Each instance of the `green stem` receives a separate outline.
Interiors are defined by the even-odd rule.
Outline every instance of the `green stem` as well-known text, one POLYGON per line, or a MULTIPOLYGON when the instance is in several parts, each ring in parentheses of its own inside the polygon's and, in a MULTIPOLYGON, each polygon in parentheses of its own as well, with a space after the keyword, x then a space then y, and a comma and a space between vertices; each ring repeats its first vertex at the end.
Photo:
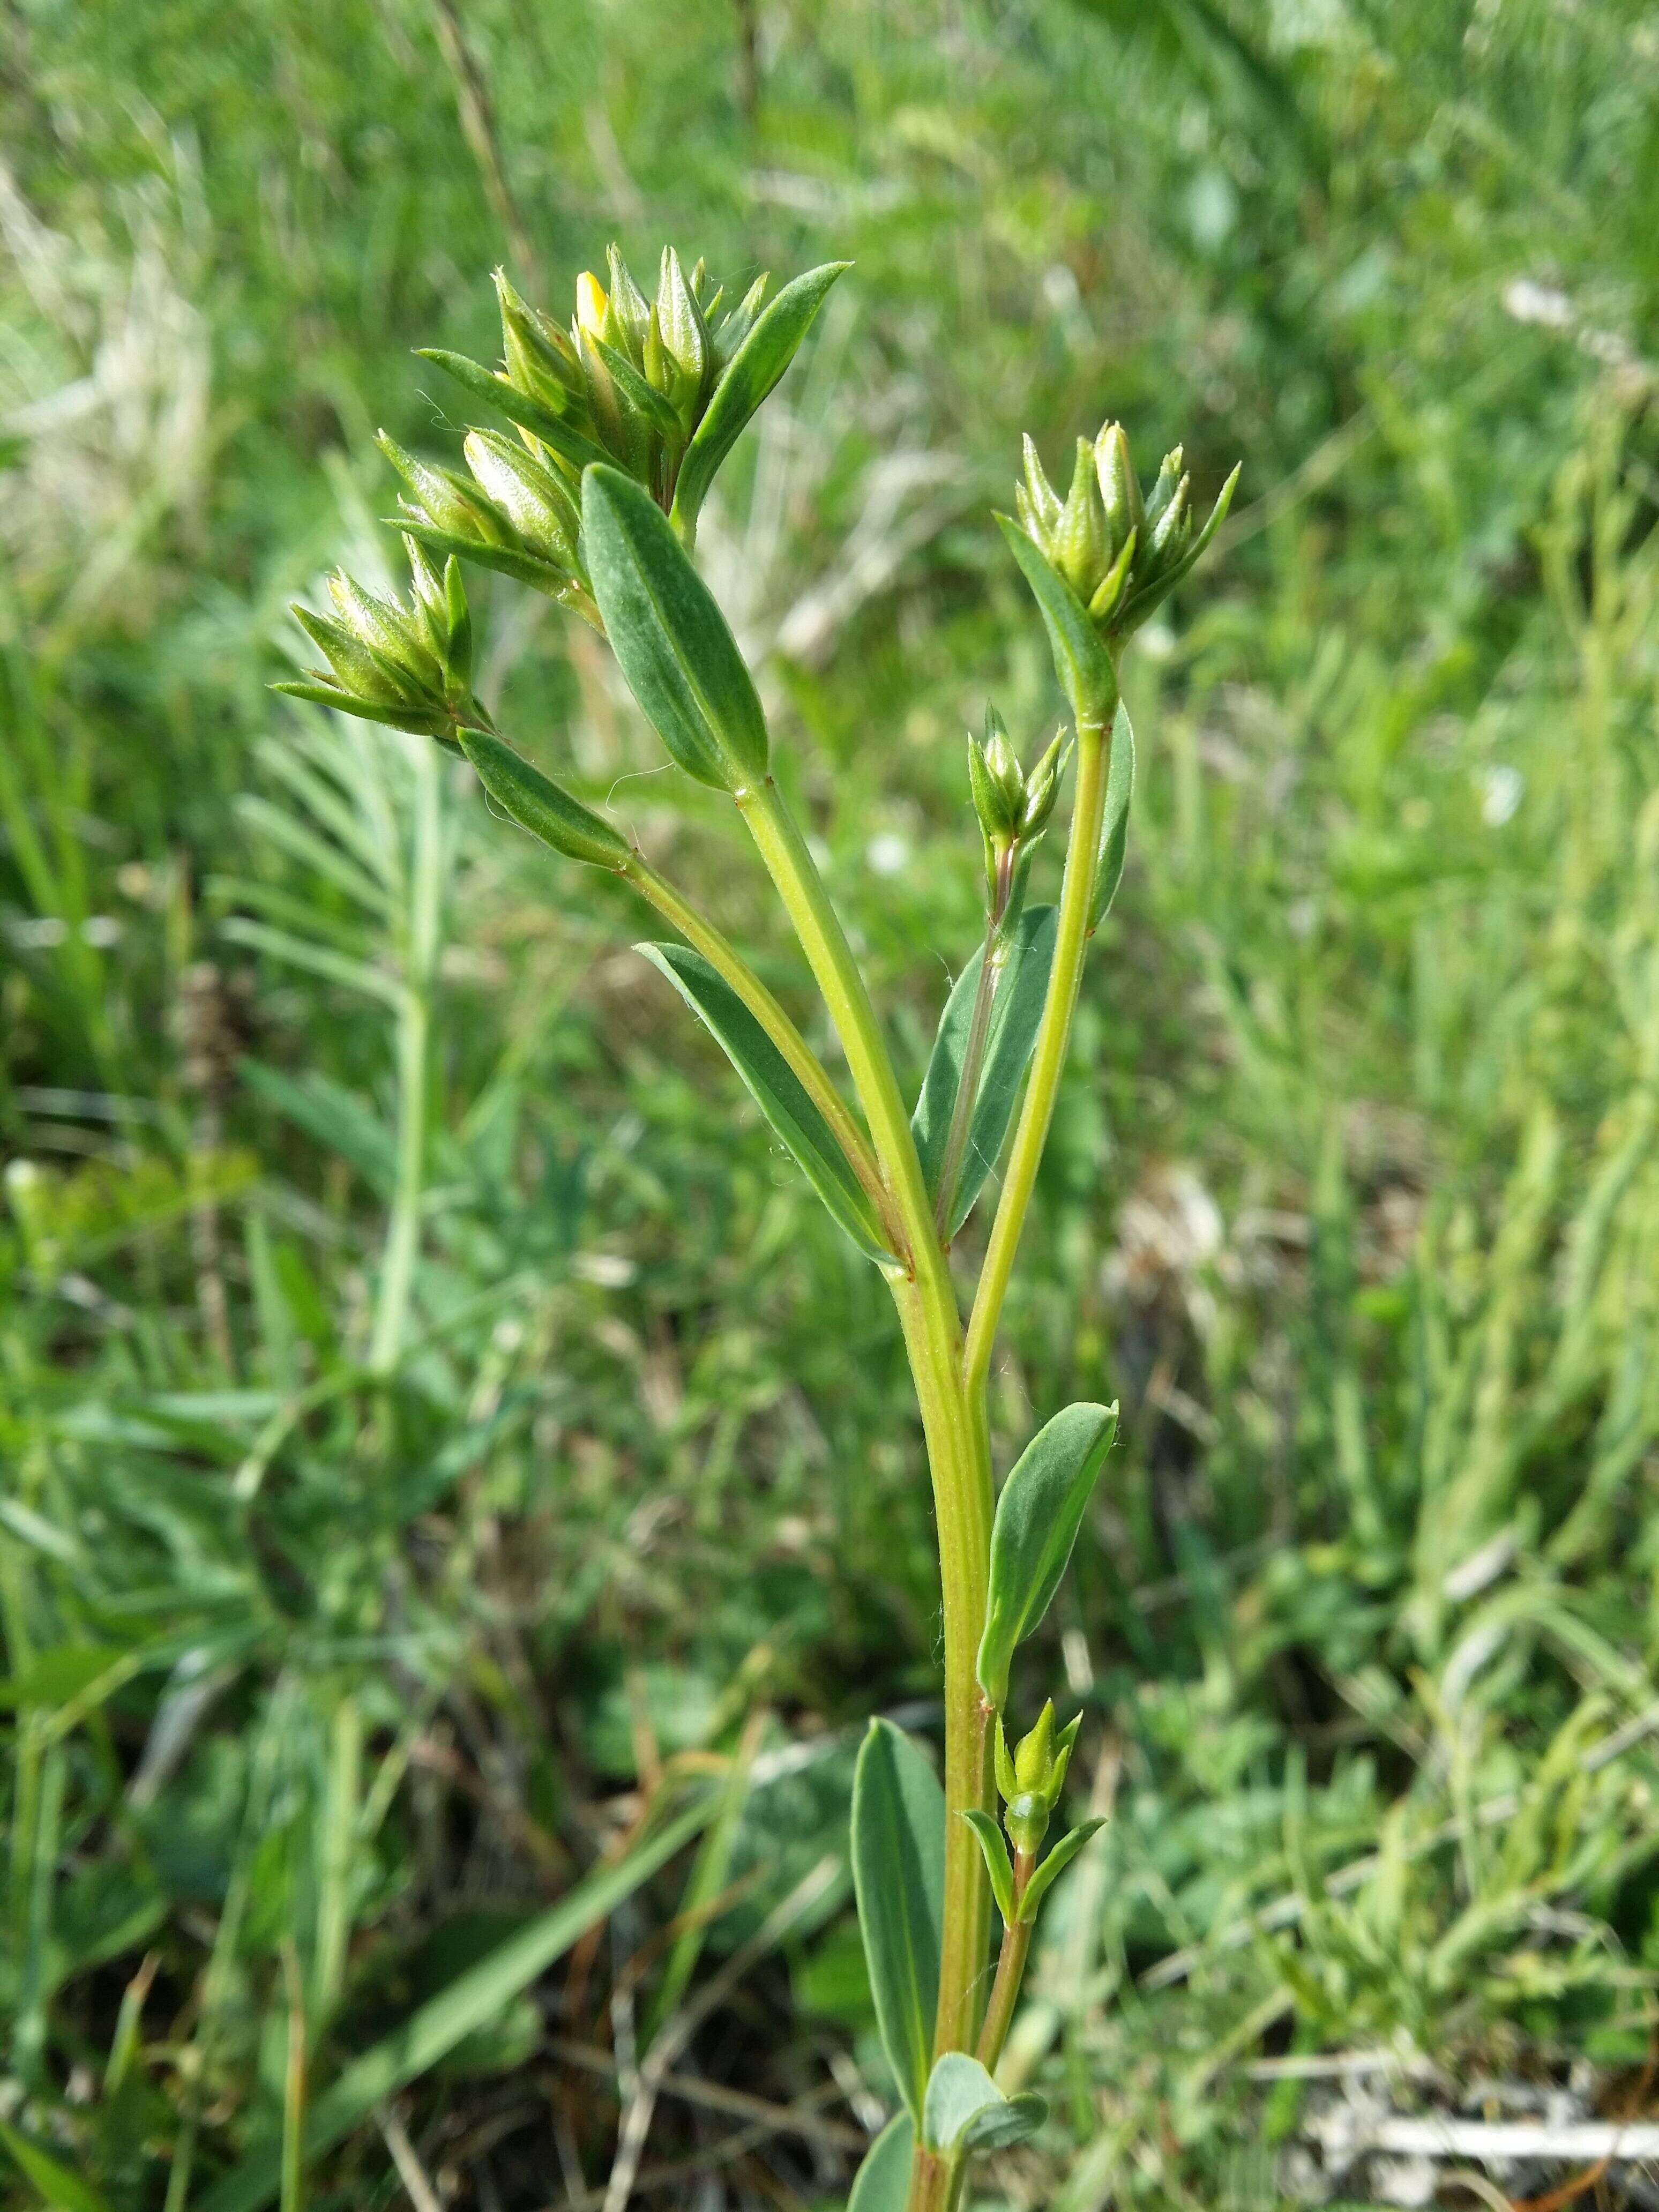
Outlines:
POLYGON ((414 753, 415 811, 410 869, 404 981, 399 994, 397 1036, 398 1111, 397 1171, 368 1364, 374 1374, 385 1376, 394 1369, 402 1349, 417 1257, 424 1189, 431 1001, 441 934, 444 865, 439 757, 434 748, 423 744, 414 753))
POLYGON ((965 1394, 981 1444, 986 1435, 986 1389, 995 1334, 1049 1127, 1066 1052, 1090 932, 1089 922, 1109 765, 1111 714, 1107 713, 1099 725, 1079 725, 1077 785, 1064 874, 1054 956, 1030 1078, 967 1332, 964 1371, 965 1394))
POLYGON ((1013 1894, 1016 1918, 1005 1927, 996 1973, 976 2055, 988 2071, 994 2073, 1006 2042, 1025 1969, 1032 1934, 1032 1923, 1018 1919, 1018 1907, 1032 1869, 1032 1860, 1027 1853, 1016 1853, 1013 1864, 1013 1894))
POLYGON ((981 1857, 963 1811, 988 1808, 989 1778, 981 1698, 973 1668, 986 1607, 993 1500, 988 1457, 978 1448, 963 1397, 961 1322, 949 1264, 937 1233, 909 1121, 862 976, 800 832, 770 779, 735 796, 815 975, 845 1051, 884 1175, 904 1231, 905 1270, 892 1285, 921 1409, 932 1478, 940 1559, 945 1651, 946 1846, 942 1950, 935 2051, 969 2048, 974 2038, 989 1921, 989 1892, 981 1857))
POLYGON ((879 1165, 866 1136, 814 1052, 781 1005, 724 936, 636 852, 618 872, 708 961, 754 1016, 828 1124, 856 1175, 896 1241, 898 1226, 879 1165))

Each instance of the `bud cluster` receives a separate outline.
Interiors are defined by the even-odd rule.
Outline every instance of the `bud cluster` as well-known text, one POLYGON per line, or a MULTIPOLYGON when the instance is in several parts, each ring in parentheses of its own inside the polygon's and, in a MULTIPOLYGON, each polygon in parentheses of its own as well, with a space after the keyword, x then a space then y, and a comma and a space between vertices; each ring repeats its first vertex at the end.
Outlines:
POLYGON ((1196 564, 1228 511, 1239 472, 1234 468, 1204 526, 1194 533, 1190 483, 1180 446, 1165 456, 1152 490, 1144 496, 1121 425, 1108 422, 1092 442, 1079 438, 1072 483, 1063 501, 1049 483, 1030 437, 1024 440, 1024 477, 1015 491, 1020 526, 1085 609, 1098 630, 1110 641, 1123 638, 1135 629, 1196 564))
POLYGON ((502 366, 493 370, 441 349, 422 354, 514 422, 518 439, 475 428, 463 447, 471 478, 417 461, 383 434, 379 442, 408 488, 398 523, 437 552, 459 552, 550 593, 601 628, 583 562, 580 529, 580 471, 592 461, 609 462, 646 487, 665 512, 672 508, 683 459, 727 370, 762 313, 768 278, 762 275, 735 307, 716 318, 722 295, 699 260, 688 278, 673 248, 663 249, 655 300, 646 300, 614 244, 608 252, 609 289, 591 271, 577 278, 574 312, 568 330, 523 299, 499 270, 495 276, 502 329, 502 366))
POLYGON ((309 672, 305 680, 276 684, 279 691, 455 746, 462 726, 488 725, 489 718, 471 694, 471 624, 458 562, 452 556, 441 575, 420 544, 405 536, 413 580, 410 604, 371 592, 342 572, 326 580, 336 615, 319 615, 296 603, 292 612, 328 665, 309 672))
POLYGON ((1017 901, 1031 856, 1051 817, 1072 749, 1071 741, 1057 734, 1028 775, 1022 768, 996 708, 988 705, 984 736, 969 735, 969 770, 970 791, 984 845, 989 910, 993 922, 1000 921, 1017 901))
POLYGON ((1040 1848, 1056 1804, 1081 1723, 1080 1714, 1056 1732, 1053 1699, 1047 1701, 1035 1726, 1010 1754, 1001 1720, 998 1719, 994 1747, 997 1788, 1005 1802, 1004 1826, 1017 1854, 1027 1859, 1033 1858, 1040 1848))

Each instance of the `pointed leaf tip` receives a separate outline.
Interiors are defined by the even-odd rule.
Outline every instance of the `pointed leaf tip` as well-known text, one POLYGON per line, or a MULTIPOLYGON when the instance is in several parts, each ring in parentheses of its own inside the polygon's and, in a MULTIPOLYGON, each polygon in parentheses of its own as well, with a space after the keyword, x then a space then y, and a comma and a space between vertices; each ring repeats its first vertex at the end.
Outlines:
POLYGON ((842 262, 823 264, 793 279, 761 311, 719 380, 707 410, 690 442, 678 478, 673 509, 676 524, 684 531, 694 532, 698 514, 715 475, 741 432, 788 368, 834 284, 852 264, 842 262))
POLYGON ((989 1596, 975 1669, 981 1686, 999 1711, 1006 1700, 1012 1651, 1045 1613, 1069 1559, 1087 1502, 1116 1431, 1117 1407, 1082 1401, 1055 1415, 1033 1439, 1008 1477, 999 1497, 992 1535, 989 1596))

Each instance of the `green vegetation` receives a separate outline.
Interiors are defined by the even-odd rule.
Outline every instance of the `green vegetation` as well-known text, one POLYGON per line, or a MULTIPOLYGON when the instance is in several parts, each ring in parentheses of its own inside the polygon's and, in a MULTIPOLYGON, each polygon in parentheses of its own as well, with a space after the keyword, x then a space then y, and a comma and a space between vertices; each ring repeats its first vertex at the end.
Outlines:
MULTIPOLYGON (((983 858, 963 769, 992 697, 1029 761, 1066 708, 992 508, 1006 503, 1021 433, 1062 489, 1073 438, 1111 416, 1137 452, 1185 438, 1202 511, 1235 453, 1243 477, 1212 559, 1125 660, 1126 704, 1140 738, 1132 836, 1087 977, 991 1377, 994 1464, 1006 1469, 1054 1407, 1120 1401, 1070 1572, 1012 1677, 1010 1744, 1039 1724, 1036 1690, 1082 1711, 1054 1832, 1105 1825, 1052 1889, 999 2080, 1048 2116, 974 2185, 986 2205, 1253 2205, 1300 2186, 1341 2105, 1328 2062, 1393 2054, 1382 2106, 1476 2113, 1559 2091, 1622 2117, 1650 2096, 1659 1877, 1659 50, 1646 10, 1044 2, 1036 9, 585 7, 537 0, 26 5, 0 24, 0 1629, 5 1638, 0 2202, 167 2212, 233 2207, 836 2203, 896 2091, 882 2054, 852 1914, 852 1762, 872 1706, 938 1741, 939 1576, 920 1425, 881 1279, 773 1146, 739 1084, 664 981, 629 948, 659 932, 635 888, 539 853, 428 742, 276 697, 326 568, 390 583, 396 482, 374 441, 453 464, 459 392, 428 348, 489 360, 503 259, 519 294, 562 305, 615 234, 634 263, 701 251, 739 296, 844 257, 801 356, 702 500, 698 560, 751 664, 777 771, 868 973, 912 1100, 950 988, 983 937, 983 858)), ((697 897, 823 1056, 829 1036, 759 871, 739 854, 723 796, 664 764, 599 641, 516 574, 470 573, 470 677, 482 706, 697 897)), ((1419 2183, 1330 2153, 1331 2186, 1402 2203, 1419 2183)), ((940 2128, 976 2125, 970 2079, 939 2090, 940 2128)), ((1575 2178, 1559 2162, 1497 2177, 1513 2197, 1575 2178)), ((1034 902, 1052 900, 1064 837, 1032 865, 1034 902)))

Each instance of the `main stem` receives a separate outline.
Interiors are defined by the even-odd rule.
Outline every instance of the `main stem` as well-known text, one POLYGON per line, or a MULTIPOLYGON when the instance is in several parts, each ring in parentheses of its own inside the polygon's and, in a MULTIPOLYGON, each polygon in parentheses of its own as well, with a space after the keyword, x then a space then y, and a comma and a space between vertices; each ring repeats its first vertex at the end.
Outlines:
POLYGON ((862 976, 804 839, 772 781, 734 794, 814 974, 841 1039, 903 1236, 902 1264, 891 1282, 920 1405, 933 1485, 941 1571, 945 1681, 945 1854, 943 1932, 934 2050, 970 2049, 975 2039, 989 1923, 989 1887, 978 1847, 963 1812, 989 1806, 988 1748, 975 1661, 986 1609, 993 1498, 988 1455, 976 1438, 962 1390, 963 1346, 959 1310, 901 1094, 862 976))
POLYGON ((1016 1852, 1012 1866, 1012 1898, 1016 1917, 1005 1926, 996 1974, 976 2055, 988 2071, 994 2072, 1008 2033, 1024 1975, 1032 1934, 1032 1923, 1018 1917, 1020 1905, 1035 1864, 1030 1853, 1016 1852))

